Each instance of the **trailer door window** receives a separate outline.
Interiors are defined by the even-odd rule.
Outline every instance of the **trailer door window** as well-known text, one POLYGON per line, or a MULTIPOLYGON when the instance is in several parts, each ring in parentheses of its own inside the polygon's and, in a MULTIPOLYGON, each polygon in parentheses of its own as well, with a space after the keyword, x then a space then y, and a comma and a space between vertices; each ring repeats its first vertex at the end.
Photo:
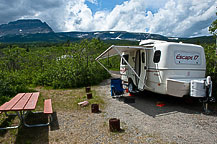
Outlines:
POLYGON ((155 51, 153 59, 154 63, 158 63, 160 60, 161 55, 161 51, 160 50, 156 50, 158 51, 155 51))
POLYGON ((145 63, 145 54, 146 53, 142 52, 142 63, 145 63))
MULTIPOLYGON (((123 55, 123 56, 128 63, 129 56, 128 53, 127 55, 123 55)), ((122 65, 127 65, 127 64, 122 58, 122 65)))

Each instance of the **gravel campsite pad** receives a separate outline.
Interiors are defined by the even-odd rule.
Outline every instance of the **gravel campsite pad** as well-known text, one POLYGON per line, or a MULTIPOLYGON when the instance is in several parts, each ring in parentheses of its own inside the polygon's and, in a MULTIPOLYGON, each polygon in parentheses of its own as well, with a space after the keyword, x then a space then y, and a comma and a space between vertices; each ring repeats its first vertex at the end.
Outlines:
POLYGON ((57 112, 59 128, 58 129, 49 131, 49 142, 52 143, 204 143, 209 144, 217 143, 217 124, 216 113, 209 115, 203 114, 203 110, 200 104, 186 104, 182 99, 166 97, 162 96, 160 97, 150 93, 148 94, 135 96, 135 103, 124 103, 122 99, 115 99, 110 96, 110 80, 106 80, 99 85, 92 88, 97 92, 97 94, 103 97, 105 105, 101 113, 97 114, 91 113, 90 110, 82 110, 77 109, 72 112, 57 112), (109 126, 108 121, 112 118, 120 118, 121 132, 109 132, 109 126), (160 103, 164 104, 160 106, 156 105, 160 103))

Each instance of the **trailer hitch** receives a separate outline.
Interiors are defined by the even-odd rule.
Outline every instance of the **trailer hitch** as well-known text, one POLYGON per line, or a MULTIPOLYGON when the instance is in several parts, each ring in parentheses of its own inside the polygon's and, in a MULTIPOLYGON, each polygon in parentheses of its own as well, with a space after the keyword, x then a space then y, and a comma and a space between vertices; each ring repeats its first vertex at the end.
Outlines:
POLYGON ((208 109, 208 104, 211 103, 215 103, 216 101, 214 97, 212 97, 212 83, 211 78, 209 75, 205 81, 204 79, 204 83, 206 88, 206 97, 199 99, 199 101, 203 103, 203 107, 205 114, 210 114, 211 111, 208 109))

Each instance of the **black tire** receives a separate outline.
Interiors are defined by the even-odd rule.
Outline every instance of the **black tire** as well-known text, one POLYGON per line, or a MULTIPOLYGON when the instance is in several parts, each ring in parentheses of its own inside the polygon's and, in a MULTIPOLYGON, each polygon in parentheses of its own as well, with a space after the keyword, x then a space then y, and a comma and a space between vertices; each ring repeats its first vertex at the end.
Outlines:
POLYGON ((129 80, 128 85, 128 87, 129 93, 133 93, 134 95, 135 91, 135 86, 132 80, 129 80))

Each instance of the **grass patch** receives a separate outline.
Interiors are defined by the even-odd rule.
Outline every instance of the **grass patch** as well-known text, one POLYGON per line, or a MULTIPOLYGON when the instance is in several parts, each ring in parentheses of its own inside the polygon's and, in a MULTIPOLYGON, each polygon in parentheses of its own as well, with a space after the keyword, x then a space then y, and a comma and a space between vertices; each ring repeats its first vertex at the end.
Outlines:
MULTIPOLYGON (((67 89, 63 90, 61 89, 57 90, 40 88, 37 90, 41 92, 40 95, 37 107, 39 110, 43 109, 43 103, 44 99, 46 99, 51 98, 54 111, 69 111, 78 110, 79 108, 78 103, 83 101, 87 101, 91 104, 95 103, 100 104, 100 108, 102 108, 104 104, 104 102, 102 98, 96 94, 96 91, 92 90, 92 94, 93 98, 88 100, 86 94, 85 90, 84 88, 72 89, 67 89)), ((89 108, 90 105, 88 105, 88 106, 83 109, 85 109, 89 108)))
MULTIPOLYGON (((98 95, 97 94, 95 90, 91 90, 93 98, 88 100, 86 96, 85 88, 69 89, 52 89, 48 87, 36 87, 34 91, 39 91, 40 93, 39 99, 37 104, 36 111, 43 111, 44 104, 44 100, 47 99, 51 98, 52 99, 52 103, 53 111, 58 113, 59 112, 72 112, 76 110, 77 112, 77 110, 85 112, 90 112, 90 105, 94 103, 96 103, 100 105, 100 109, 102 109, 103 108, 105 103, 102 98, 98 95), (76 103, 87 100, 90 104, 86 107, 82 108, 76 103)), ((49 139, 48 133, 49 131, 48 127, 29 128, 23 127, 19 127, 21 128, 2 131, 0 131, 0 143, 48 143, 49 139)), ((5 124, 9 126, 19 124, 19 120, 17 116, 15 118, 5 124)), ((0 117, 0 126, 4 122, 7 117, 3 114, 1 114, 0 117)))
POLYGON ((105 103, 101 97, 97 95, 95 90, 93 90, 89 93, 92 93, 92 97, 93 95, 92 99, 87 99, 86 93, 80 94, 82 95, 77 95, 74 97, 74 101, 73 106, 75 108, 77 107, 79 102, 88 101, 89 103, 90 104, 86 107, 84 108, 89 108, 91 104, 100 104, 100 108, 104 108, 104 106, 103 106, 105 103))

